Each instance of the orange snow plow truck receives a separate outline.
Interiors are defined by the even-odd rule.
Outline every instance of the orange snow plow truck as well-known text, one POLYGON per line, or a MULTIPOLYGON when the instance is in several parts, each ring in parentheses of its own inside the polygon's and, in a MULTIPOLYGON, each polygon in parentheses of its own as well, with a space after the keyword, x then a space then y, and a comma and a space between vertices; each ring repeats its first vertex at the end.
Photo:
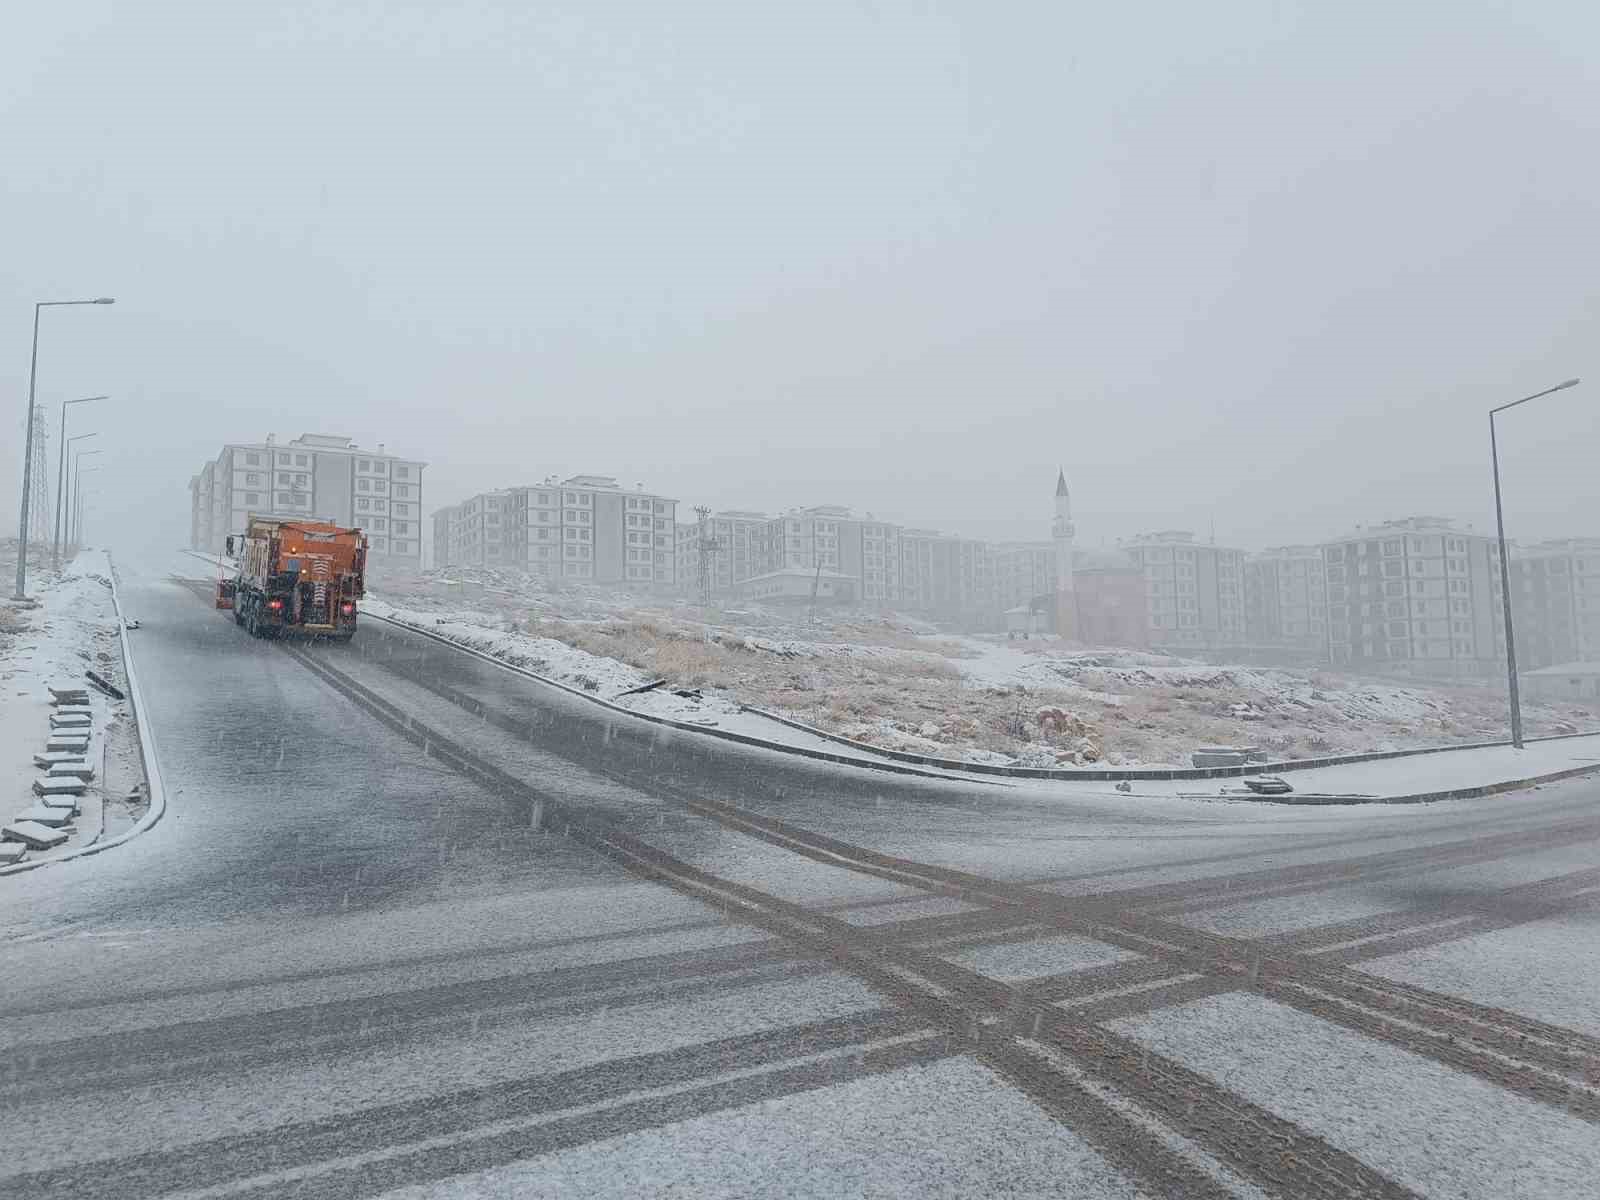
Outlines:
POLYGON ((219 581, 217 608, 232 608, 235 622, 257 637, 278 637, 291 633, 349 640, 356 631, 358 601, 363 597, 367 542, 363 531, 315 521, 251 518, 246 533, 227 538, 227 551, 239 562, 236 577, 219 581))

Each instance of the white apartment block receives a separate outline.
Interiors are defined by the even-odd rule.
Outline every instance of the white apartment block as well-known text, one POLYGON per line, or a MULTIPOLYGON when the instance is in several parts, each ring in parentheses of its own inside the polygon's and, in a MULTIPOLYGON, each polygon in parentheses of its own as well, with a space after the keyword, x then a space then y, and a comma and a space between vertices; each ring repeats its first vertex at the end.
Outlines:
POLYGON ((997 544, 991 548, 994 585, 994 605, 1002 612, 1019 607, 1026 607, 1040 601, 1054 604, 1058 571, 1058 552, 1054 541, 997 544))
POLYGON ((818 598, 845 603, 865 602, 861 524, 845 506, 817 506, 794 510, 749 529, 753 574, 739 585, 740 595, 751 598, 804 598, 816 594, 818 598))
POLYGON ((519 507, 520 495, 518 489, 503 489, 474 496, 457 505, 435 511, 433 515, 434 541, 433 565, 470 565, 523 570, 521 551, 515 536, 514 519, 519 507))
MULTIPOLYGON (((1510 587, 1519 670, 1600 660, 1600 538, 1571 538, 1510 547, 1510 587)), ((1494 591, 1497 645, 1503 652, 1499 590, 1494 591)), ((1491 545, 1491 560, 1498 571, 1497 545, 1491 545)), ((1499 588, 1498 576, 1492 583, 1499 588)))
POLYGON ((559 579, 665 590, 673 587, 677 577, 675 544, 676 500, 639 490, 625 491, 612 476, 578 475, 562 480, 483 493, 434 513, 435 566, 501 566, 559 579))
POLYGON ((223 554, 227 535, 243 532, 251 516, 321 520, 366 531, 369 541, 369 560, 374 566, 418 569, 421 565, 424 530, 422 512, 422 476, 426 463, 387 454, 381 443, 376 452, 361 449, 348 437, 308 434, 281 444, 271 435, 262 443, 229 444, 191 480, 191 548, 223 554))
POLYGON ((1244 640, 1243 551, 1197 542, 1192 531, 1163 531, 1135 537, 1121 546, 1144 574, 1151 645, 1221 647, 1241 644, 1244 640))
POLYGON ((1268 549, 1244 560, 1244 580, 1246 638, 1252 646, 1289 648, 1325 655, 1328 649, 1327 602, 1323 552, 1320 546, 1289 546, 1268 549))
POLYGON ((1330 660, 1336 665, 1392 667, 1420 674, 1465 675, 1490 673, 1503 654, 1503 639, 1498 633, 1499 593, 1498 560, 1494 539, 1459 528, 1444 518, 1414 517, 1370 527, 1322 545, 1327 585, 1330 660))
MULTIPOLYGON (((714 541, 709 565, 714 598, 809 600, 812 595, 829 602, 907 608, 958 615, 973 615, 993 606, 994 557, 985 543, 926 530, 907 529, 872 516, 856 516, 845 506, 824 505, 795 509, 776 517, 743 510, 725 510, 708 517, 704 531, 714 541)), ((701 527, 697 521, 678 523, 674 535, 678 590, 686 596, 700 594, 701 527)))

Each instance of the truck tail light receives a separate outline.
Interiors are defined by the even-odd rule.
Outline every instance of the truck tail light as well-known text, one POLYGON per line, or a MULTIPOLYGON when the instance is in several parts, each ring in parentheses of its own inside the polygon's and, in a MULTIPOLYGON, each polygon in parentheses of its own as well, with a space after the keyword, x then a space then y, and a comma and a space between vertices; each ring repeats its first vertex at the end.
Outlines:
POLYGON ((341 604, 341 612, 346 615, 354 614, 355 606, 352 602, 345 602, 341 604))
POLYGON ((268 601, 268 608, 275 611, 283 609, 283 600, 275 598, 268 601))

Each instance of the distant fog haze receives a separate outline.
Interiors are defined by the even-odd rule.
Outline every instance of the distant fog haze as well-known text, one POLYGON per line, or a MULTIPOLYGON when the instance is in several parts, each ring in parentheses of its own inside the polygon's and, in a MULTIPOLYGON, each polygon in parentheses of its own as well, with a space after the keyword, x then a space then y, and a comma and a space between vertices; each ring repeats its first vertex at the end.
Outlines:
POLYGON ((816 3, 124 4, 11 5, 0 42, 0 231, 1 516, 15 533, 33 302, 112 294, 117 305, 45 311, 37 383, 52 444, 61 400, 107 392, 113 399, 73 409, 71 432, 102 431, 88 534, 129 550, 188 541, 188 478, 226 442, 327 432, 427 461, 426 512, 485 488, 591 471, 712 508, 842 504, 883 517, 988 538, 1047 538, 1058 465, 1070 480, 1080 547, 1170 527, 1245 548, 1318 539, 1419 512, 1493 527, 1486 410, 1577 375, 1585 383, 1504 415, 1500 431, 1510 535, 1600 535, 1600 154, 1600 8, 1586 3, 1136 5, 816 3))

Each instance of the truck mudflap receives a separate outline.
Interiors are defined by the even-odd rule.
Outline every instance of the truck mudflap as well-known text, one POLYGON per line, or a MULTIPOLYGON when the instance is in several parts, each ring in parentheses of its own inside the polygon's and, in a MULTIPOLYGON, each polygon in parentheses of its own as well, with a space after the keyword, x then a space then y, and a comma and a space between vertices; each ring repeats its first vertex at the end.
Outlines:
POLYGON ((232 610, 235 606, 235 581, 224 579, 218 581, 217 589, 214 603, 217 610, 232 610))

